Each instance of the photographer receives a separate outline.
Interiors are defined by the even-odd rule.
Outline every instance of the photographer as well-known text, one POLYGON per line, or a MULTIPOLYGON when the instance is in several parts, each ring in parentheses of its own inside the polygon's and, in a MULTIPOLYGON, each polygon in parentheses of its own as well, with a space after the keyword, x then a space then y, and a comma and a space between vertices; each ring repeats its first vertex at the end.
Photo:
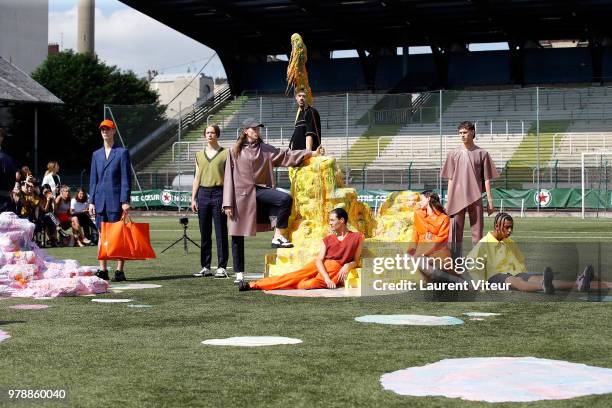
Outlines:
POLYGON ((48 237, 50 246, 54 247, 58 246, 58 232, 67 238, 67 234, 61 230, 59 221, 55 215, 55 203, 52 190, 49 185, 44 184, 42 187, 40 202, 39 219, 40 219, 48 237))

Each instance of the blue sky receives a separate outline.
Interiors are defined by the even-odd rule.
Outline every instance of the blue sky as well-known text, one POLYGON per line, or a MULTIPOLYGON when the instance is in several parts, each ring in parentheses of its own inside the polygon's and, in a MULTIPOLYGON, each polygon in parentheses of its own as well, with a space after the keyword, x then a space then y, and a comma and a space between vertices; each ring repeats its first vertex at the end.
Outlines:
MULTIPOLYGON (((111 65, 115 65, 124 70, 132 70, 143 77, 149 69, 155 69, 162 73, 170 74, 174 73, 197 72, 214 53, 211 49, 156 21, 116 0, 96 0, 95 50, 100 59, 111 65)), ((49 0, 49 42, 57 42, 62 49, 76 49, 76 33, 77 27, 76 12, 78 0, 49 0)), ((205 74, 215 77, 226 75, 218 57, 214 57, 204 70, 205 74)))

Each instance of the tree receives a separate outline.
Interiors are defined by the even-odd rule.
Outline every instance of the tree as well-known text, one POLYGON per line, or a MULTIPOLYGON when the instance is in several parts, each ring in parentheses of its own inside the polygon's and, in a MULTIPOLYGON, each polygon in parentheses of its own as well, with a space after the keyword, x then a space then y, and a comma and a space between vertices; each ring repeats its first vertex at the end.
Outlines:
MULTIPOLYGON (((132 72, 122 72, 115 66, 109 66, 94 56, 87 54, 76 54, 71 49, 48 57, 36 70, 32 75, 34 79, 63 101, 64 105, 39 108, 39 163, 43 168, 47 160, 59 160, 62 167, 73 171, 88 168, 92 151, 102 146, 98 125, 103 118, 105 104, 114 105, 148 105, 140 109, 129 109, 121 119, 115 118, 127 147, 133 146, 137 139, 142 137, 159 126, 163 121, 165 108, 159 104, 157 93, 150 89, 147 81, 139 78, 132 72)), ((15 108, 15 115, 17 126, 25 136, 21 150, 22 156, 31 158, 31 136, 31 108, 15 108)))

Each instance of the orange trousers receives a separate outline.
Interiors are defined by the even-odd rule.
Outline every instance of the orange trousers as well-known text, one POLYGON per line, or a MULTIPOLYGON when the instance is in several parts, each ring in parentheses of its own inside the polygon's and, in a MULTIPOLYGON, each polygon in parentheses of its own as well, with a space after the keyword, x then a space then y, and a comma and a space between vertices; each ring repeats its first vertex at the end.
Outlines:
MULTIPOLYGON (((250 283, 251 289, 264 290, 297 289, 314 289, 327 288, 325 281, 321 274, 319 273, 314 260, 313 260, 300 269, 283 275, 266 278, 250 283)), ((324 263, 325 268, 330 278, 336 285, 338 284, 339 272, 342 266, 340 263, 334 260, 325 260, 324 263)))

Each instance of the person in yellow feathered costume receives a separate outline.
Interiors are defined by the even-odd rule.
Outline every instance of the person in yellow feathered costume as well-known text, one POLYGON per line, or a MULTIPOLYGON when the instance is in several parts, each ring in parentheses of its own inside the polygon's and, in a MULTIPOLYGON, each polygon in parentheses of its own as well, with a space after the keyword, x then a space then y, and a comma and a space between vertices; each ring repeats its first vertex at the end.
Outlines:
POLYGON ((294 131, 289 146, 293 150, 299 150, 308 149, 314 151, 321 145, 321 122, 319 113, 312 105, 312 92, 309 84, 306 66, 307 58, 307 49, 300 35, 296 33, 291 36, 292 50, 288 65, 287 74, 287 94, 291 88, 293 88, 298 109, 296 114, 294 131))

